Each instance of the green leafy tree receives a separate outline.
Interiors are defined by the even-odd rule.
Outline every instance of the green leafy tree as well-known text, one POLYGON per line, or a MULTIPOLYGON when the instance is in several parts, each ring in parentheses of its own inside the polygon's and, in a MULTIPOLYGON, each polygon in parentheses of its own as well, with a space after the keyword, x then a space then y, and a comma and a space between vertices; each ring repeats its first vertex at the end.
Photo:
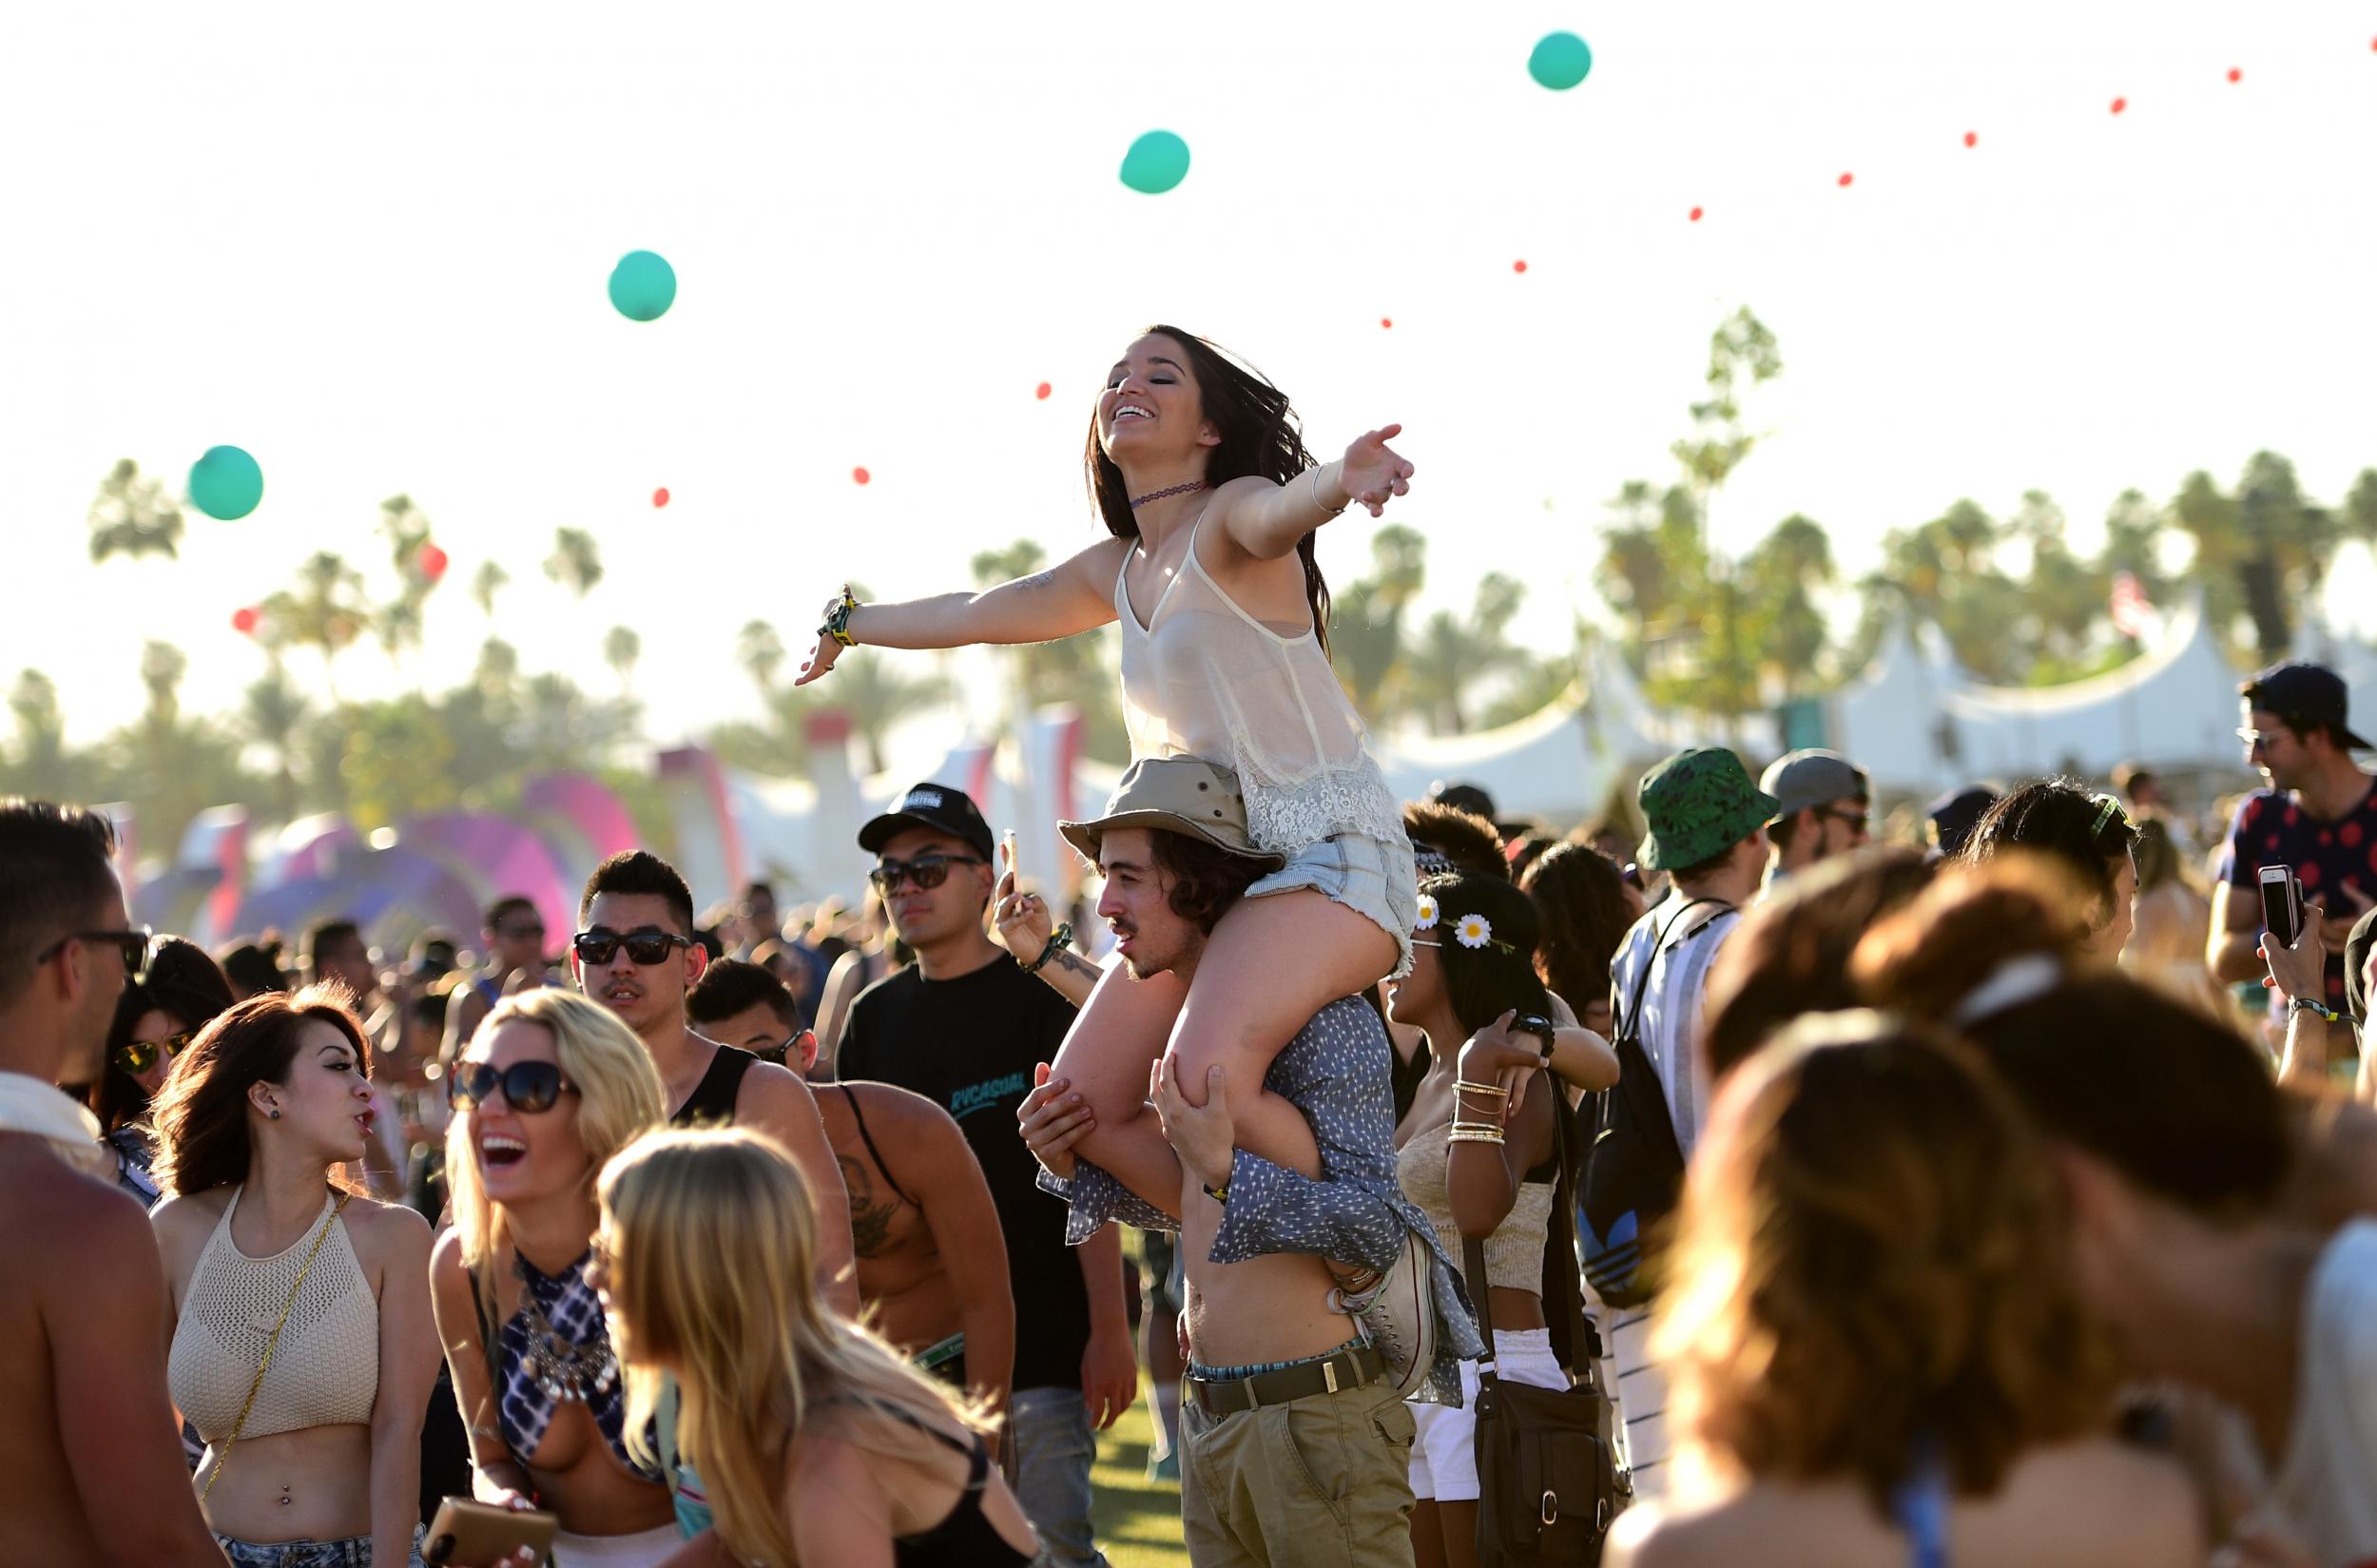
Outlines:
POLYGON ((42 671, 27 668, 20 674, 10 694, 9 704, 15 729, 15 743, 9 755, 1 793, 13 793, 38 799, 83 801, 97 798, 92 770, 87 759, 69 749, 66 740, 65 722, 54 683, 42 671))
POLYGON ((1426 538, 1416 529, 1394 523, 1381 528, 1373 537, 1371 572, 1333 592, 1330 639, 1333 663, 1342 684, 1364 718, 1376 724, 1395 707, 1390 685, 1401 673, 1407 612, 1425 583, 1426 538))
POLYGON ((481 563, 473 579, 472 597, 485 617, 492 621, 494 615, 495 601, 499 593, 511 581, 510 573, 497 562, 491 559, 481 563))
POLYGON ((640 658, 642 644, 640 636, 632 628, 618 624, 610 629, 604 640, 604 658, 617 676, 623 695, 629 687, 633 671, 640 658))
POLYGON ((86 516, 90 531, 89 547, 92 562, 101 564, 117 554, 132 558, 153 554, 176 559, 184 528, 182 509, 165 493, 161 479, 141 475, 136 461, 121 458, 102 482, 86 516))
POLYGON ((582 600, 605 575, 598 545, 591 532, 575 528, 556 528, 553 552, 544 564, 545 574, 582 600))
POLYGON ((747 671, 763 698, 772 694, 787 656, 783 641, 772 625, 766 621, 755 619, 746 623, 738 635, 736 660, 747 671))
POLYGON ((334 552, 318 552, 300 567, 298 587, 274 592, 262 606, 263 618, 278 637, 292 645, 315 648, 321 657, 325 686, 335 706, 338 699, 335 677, 337 657, 356 643, 372 623, 372 611, 364 600, 362 574, 334 552))
POLYGON ((439 581, 425 570, 421 558, 432 538, 431 519, 404 494, 382 501, 378 528, 388 544, 398 585, 396 598, 374 612, 373 629, 392 663, 400 664, 405 654, 417 651, 422 646, 426 601, 439 581))
POLYGON ((299 810, 299 785, 296 774, 298 732, 310 716, 307 703, 276 658, 262 677, 245 688, 240 728, 247 740, 265 749, 272 759, 273 810, 275 819, 284 823, 295 818, 299 810))
POLYGON ((2364 468, 2357 476, 2344 505, 2344 523, 2351 534, 2366 541, 2377 541, 2377 468, 2364 468))
POLYGON ((1756 660, 1771 674, 1787 697, 1800 695, 1818 684, 1818 665, 1828 644, 1828 627, 1815 596, 1835 580, 1836 573, 1828 535, 1818 522, 1796 513, 1781 521, 1743 559, 1740 576, 1749 603, 1756 660))
POLYGON ((1478 689, 1497 677, 1526 667, 1530 656, 1510 642, 1507 629, 1525 595, 1525 586, 1503 573, 1488 572, 1480 579, 1468 615, 1440 610, 1427 617, 1408 651, 1401 683, 1405 709, 1439 734, 1465 733, 1478 689))

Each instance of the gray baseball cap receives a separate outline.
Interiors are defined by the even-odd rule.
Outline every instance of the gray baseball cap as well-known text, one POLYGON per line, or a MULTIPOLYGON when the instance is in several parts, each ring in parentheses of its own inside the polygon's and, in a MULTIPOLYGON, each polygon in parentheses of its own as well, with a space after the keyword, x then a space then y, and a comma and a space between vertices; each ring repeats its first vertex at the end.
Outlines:
POLYGON ((1803 810, 1848 799, 1871 799, 1869 776, 1837 752, 1818 747, 1792 751, 1769 765, 1760 779, 1760 788, 1777 800, 1776 821, 1803 810))

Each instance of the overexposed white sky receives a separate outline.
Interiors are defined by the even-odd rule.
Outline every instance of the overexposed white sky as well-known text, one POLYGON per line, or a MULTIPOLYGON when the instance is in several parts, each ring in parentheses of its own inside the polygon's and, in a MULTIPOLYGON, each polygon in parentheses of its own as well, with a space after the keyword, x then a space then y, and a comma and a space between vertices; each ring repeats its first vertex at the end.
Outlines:
MULTIPOLYGON (((1291 391, 1324 456, 1367 425, 1402 420, 1418 486, 1390 514, 1431 534, 1432 597, 1453 604, 1493 565, 1535 585, 1528 628, 1552 646, 1590 587, 1603 501, 1630 475, 1664 480, 1718 318, 1748 302, 1779 333, 1788 371, 1753 412, 1775 432, 1718 502, 1719 538, 1737 547, 1792 510, 1824 521, 1855 569, 1883 534, 1969 494, 2001 513, 2034 485, 2060 499, 2084 540, 2125 485, 2164 498, 2199 465, 2228 481, 2261 446, 2293 455, 2310 493, 2333 501, 2376 455, 2377 7, 2357 3, 1631 4, 1207 1, 1195 6, 194 6, 23 7, 0 29, 0 455, 10 538, 0 679, 35 665, 57 679, 81 739, 133 714, 142 638, 167 636, 190 653, 189 704, 227 707, 262 661, 228 620, 328 547, 393 581, 374 523, 383 496, 410 492, 453 557, 417 678, 459 680, 487 629, 466 590, 491 554, 514 576, 498 619, 531 668, 566 668, 604 688, 603 631, 636 626, 652 732, 666 741, 753 706, 731 642, 747 618, 777 618, 793 645, 844 575, 894 596, 964 586, 969 554, 1029 533, 1058 553, 1097 537, 1078 473, 1088 406, 1105 368, 1143 322, 1164 318, 1220 339, 1291 391), (263 506, 236 524, 191 515, 182 562, 88 565, 84 509, 118 456, 173 476, 213 443, 243 445, 264 468, 263 506), (604 298, 609 267, 632 247, 667 256, 681 291, 662 320, 629 323, 604 298), (610 575, 581 607, 539 571, 557 524, 595 531, 610 575), (1156 126, 1188 141, 1188 179, 1159 198, 1119 184, 1124 148, 1156 126), (1593 44, 1593 75, 1563 94, 1527 78, 1529 48, 1555 28, 1593 44)), ((1366 519, 1324 534, 1323 563, 1343 582, 1367 566, 1366 519)), ((343 690, 391 689, 398 675, 370 645, 342 661, 343 690)))

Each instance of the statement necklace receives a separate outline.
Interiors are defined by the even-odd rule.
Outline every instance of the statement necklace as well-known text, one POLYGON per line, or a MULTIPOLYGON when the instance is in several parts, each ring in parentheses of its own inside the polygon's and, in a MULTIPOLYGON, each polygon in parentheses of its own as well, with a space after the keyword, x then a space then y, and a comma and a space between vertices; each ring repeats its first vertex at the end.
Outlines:
POLYGON ((1197 481, 1162 489, 1129 500, 1130 507, 1134 510, 1157 500, 1176 495, 1199 492, 1208 488, 1205 481, 1197 481))

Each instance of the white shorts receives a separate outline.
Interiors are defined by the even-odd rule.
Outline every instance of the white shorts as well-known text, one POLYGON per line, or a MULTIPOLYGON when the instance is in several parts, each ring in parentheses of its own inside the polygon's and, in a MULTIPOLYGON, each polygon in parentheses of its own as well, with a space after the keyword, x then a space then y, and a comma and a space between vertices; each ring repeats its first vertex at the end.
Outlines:
MULTIPOLYGON (((1459 1365, 1463 1403, 1459 1408, 1439 1403, 1414 1403, 1413 1409, 1417 1430, 1410 1464, 1411 1484, 1416 1500, 1475 1500, 1480 1494, 1475 1456, 1475 1407, 1479 1388, 1477 1362, 1465 1361, 1459 1365)), ((1497 1373, 1499 1381, 1555 1389, 1567 1389, 1570 1378, 1551 1349, 1549 1327, 1516 1331, 1496 1329, 1497 1373)))
POLYGON ((556 1568, 653 1568, 684 1546, 685 1539, 675 1522, 629 1535, 607 1537, 587 1537, 558 1531, 551 1546, 551 1560, 556 1568))

